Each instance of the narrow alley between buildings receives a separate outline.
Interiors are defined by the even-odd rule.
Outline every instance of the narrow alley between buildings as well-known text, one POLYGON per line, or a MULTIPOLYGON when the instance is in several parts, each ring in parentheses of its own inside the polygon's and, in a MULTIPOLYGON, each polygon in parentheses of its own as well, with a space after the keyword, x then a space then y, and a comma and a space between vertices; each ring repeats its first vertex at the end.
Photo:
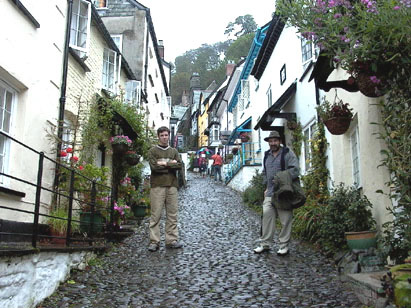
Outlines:
POLYGON ((341 280, 332 262, 308 246, 294 240, 291 245, 290 254, 284 257, 276 256, 275 244, 269 253, 258 255, 253 252, 259 236, 260 226, 260 216, 242 204, 241 194, 210 178, 202 178, 196 174, 189 173, 187 187, 179 192, 180 216, 179 214, 180 238, 185 248, 174 250, 164 248, 164 240, 159 250, 155 252, 148 252, 148 218, 146 218, 133 235, 104 255, 95 260, 88 270, 75 272, 55 293, 38 307, 46 308, 83 307, 107 307, 126 308, 177 307, 181 308, 214 307, 362 307, 356 297, 341 280))

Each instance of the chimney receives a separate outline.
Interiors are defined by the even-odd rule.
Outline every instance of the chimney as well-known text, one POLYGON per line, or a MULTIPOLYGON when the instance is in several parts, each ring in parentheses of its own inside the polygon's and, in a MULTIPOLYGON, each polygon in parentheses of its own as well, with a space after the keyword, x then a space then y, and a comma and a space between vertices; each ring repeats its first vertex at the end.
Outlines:
POLYGON ((159 40, 158 43, 158 50, 161 58, 164 60, 164 45, 163 40, 159 40))
POLYGON ((192 72, 192 75, 190 79, 190 89, 199 89, 201 87, 200 82, 200 77, 198 73, 194 72, 193 74, 192 72))
POLYGON ((226 75, 227 77, 231 76, 235 67, 235 63, 233 61, 229 60, 229 61, 226 65, 226 75))

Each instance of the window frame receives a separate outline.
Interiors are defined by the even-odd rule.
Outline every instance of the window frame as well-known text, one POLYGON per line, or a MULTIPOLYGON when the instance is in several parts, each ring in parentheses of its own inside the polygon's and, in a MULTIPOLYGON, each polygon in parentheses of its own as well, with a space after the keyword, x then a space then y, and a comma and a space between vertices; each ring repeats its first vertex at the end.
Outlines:
POLYGON ((111 37, 113 41, 116 45, 121 53, 123 52, 123 35, 121 34, 114 34, 116 35, 111 35, 111 37), (116 40, 119 39, 119 43, 117 44, 116 40))
POLYGON ((308 122, 308 123, 304 128, 302 134, 303 132, 303 142, 304 150, 303 148, 304 158, 304 168, 306 173, 312 166, 311 161, 312 152, 311 151, 311 141, 317 129, 317 122, 314 118, 312 121, 308 122))
POLYGON ((360 148, 359 135, 358 126, 356 126, 352 131, 349 136, 350 146, 352 168, 352 174, 353 184, 356 188, 360 188, 362 184, 361 178, 360 157, 360 148))
POLYGON ((313 59, 315 54, 315 52, 314 54, 315 48, 313 44, 310 40, 308 40, 303 37, 301 39, 301 47, 302 65, 304 69, 305 69, 313 59), (309 47, 309 58, 308 55, 308 48, 305 47, 309 47))
POLYGON ((108 1, 110 0, 92 0, 92 2, 96 9, 108 9, 108 1), (104 6, 100 6, 101 1, 102 2, 104 2, 104 6), (97 4, 99 5, 96 5, 97 4))
MULTIPOLYGON (((17 104, 18 92, 4 81, 0 78, 0 87, 4 88, 5 94, 6 94, 3 99, 4 101, 0 101, 0 130, 6 134, 11 135, 14 121, 16 104, 17 104), (6 111, 3 104, 7 104, 6 100, 7 98, 7 91, 11 96, 10 107, 8 125, 8 131, 3 129, 4 123, 4 113, 9 111, 6 111)), ((0 171, 7 174, 9 170, 10 166, 11 148, 11 142, 9 138, 4 137, 3 150, 0 154, 2 160, 0 163, 0 171)), ((0 185, 8 185, 9 181, 9 178, 0 175, 0 185)))
MULTIPOLYGON (((75 0, 73 1, 78 3, 78 10, 77 14, 73 10, 72 14, 71 18, 72 18, 71 22, 70 33, 70 41, 69 46, 73 49, 83 53, 87 56, 88 55, 90 39, 91 19, 91 3, 85 0, 75 0), (85 47, 82 47, 77 44, 78 42, 78 35, 76 35, 76 42, 72 42, 73 38, 73 31, 78 34, 80 32, 79 27, 79 22, 78 22, 81 10, 81 6, 82 4, 87 6, 87 24, 86 31, 85 47), (73 29, 73 20, 74 16, 77 16, 77 25, 76 29, 73 29)), ((73 9, 74 7, 74 2, 73 4, 73 9)))
POLYGON ((103 58, 102 79, 102 88, 109 91, 113 93, 116 93, 117 76, 117 66, 117 52, 111 49, 104 47, 103 58), (108 85, 108 79, 110 76, 110 70, 108 73, 106 72, 107 68, 110 69, 110 65, 113 65, 113 69, 112 73, 113 77, 112 84, 111 88, 109 83, 108 85), (112 55, 113 59, 113 63, 110 62, 110 55, 112 55), (106 61, 106 52, 108 52, 107 57, 108 55, 108 61, 106 61), (108 65, 107 67, 105 66, 108 65))

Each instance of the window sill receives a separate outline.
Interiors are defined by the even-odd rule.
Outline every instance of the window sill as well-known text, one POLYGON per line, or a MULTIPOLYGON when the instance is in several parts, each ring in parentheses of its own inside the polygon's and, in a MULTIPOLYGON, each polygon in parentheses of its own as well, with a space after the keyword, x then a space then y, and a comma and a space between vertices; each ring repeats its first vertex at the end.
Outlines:
POLYGON ((76 60, 86 73, 91 71, 89 67, 87 66, 82 58, 80 58, 76 51, 76 50, 72 49, 74 48, 69 47, 69 52, 72 57, 76 60))
POLYGON ((0 192, 11 195, 23 198, 26 196, 26 193, 18 191, 4 187, 0 186, 0 192))

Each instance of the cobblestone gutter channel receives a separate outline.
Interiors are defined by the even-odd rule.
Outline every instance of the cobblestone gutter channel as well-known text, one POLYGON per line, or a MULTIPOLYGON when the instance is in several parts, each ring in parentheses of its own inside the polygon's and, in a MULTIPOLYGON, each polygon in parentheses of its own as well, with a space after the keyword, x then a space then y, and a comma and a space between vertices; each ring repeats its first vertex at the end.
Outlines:
POLYGON ((298 242, 294 241, 291 246, 291 254, 285 257, 280 257, 275 254, 275 246, 269 254, 255 255, 252 250, 259 236, 260 224, 260 217, 242 204, 240 194, 207 178, 203 179, 190 173, 187 188, 180 191, 180 237, 185 246, 182 250, 167 250, 163 242, 159 251, 153 253, 147 252, 148 238, 147 232, 148 219, 139 227, 134 235, 128 238, 120 245, 102 256, 98 263, 87 270, 73 273, 69 282, 62 284, 56 292, 39 306, 43 308, 84 307, 148 308, 155 307, 177 307, 181 308, 214 307, 362 307, 357 298, 339 278, 335 267, 317 252, 298 242))

